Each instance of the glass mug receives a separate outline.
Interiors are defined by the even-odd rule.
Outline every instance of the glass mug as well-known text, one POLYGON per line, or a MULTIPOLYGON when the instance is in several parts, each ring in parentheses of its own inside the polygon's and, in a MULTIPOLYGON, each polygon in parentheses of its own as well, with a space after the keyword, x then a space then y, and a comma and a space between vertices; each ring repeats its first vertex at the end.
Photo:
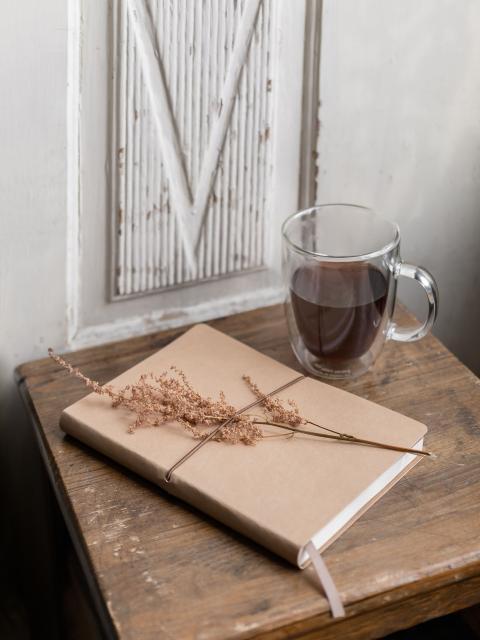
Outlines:
POLYGON ((391 339, 406 342, 420 339, 428 333, 436 318, 438 307, 438 291, 434 278, 425 269, 402 262, 400 255, 400 233, 397 225, 377 215, 365 207, 347 204, 324 204, 296 213, 289 217, 282 226, 283 246, 283 273, 287 290, 286 313, 291 345, 299 361, 308 372, 316 376, 331 378, 355 377, 366 372, 376 360, 386 340, 391 339), (410 277, 420 283, 426 292, 429 306, 427 317, 423 324, 414 328, 400 328, 392 320, 396 296, 398 276, 410 277))

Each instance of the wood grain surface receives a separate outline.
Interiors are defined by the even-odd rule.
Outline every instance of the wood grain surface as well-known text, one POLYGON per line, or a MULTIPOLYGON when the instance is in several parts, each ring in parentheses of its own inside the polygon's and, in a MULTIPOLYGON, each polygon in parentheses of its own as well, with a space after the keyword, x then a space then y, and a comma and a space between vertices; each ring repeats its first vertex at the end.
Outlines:
MULTIPOLYGON (((259 637, 271 640, 283 638, 376 638, 396 630, 480 602, 480 381, 432 336, 413 344, 388 343, 373 370, 357 380, 334 384, 425 423, 429 429, 424 446, 437 454, 436 460, 424 459, 323 554, 346 605, 347 618, 334 623, 310 569, 299 571, 246 539, 165 494, 161 490, 62 433, 57 425, 61 410, 86 394, 83 385, 47 359, 22 365, 17 371, 20 387, 29 406, 52 483, 97 601, 106 634, 124 639, 191 638, 206 640, 259 637)), ((282 306, 274 306, 214 321, 210 324, 272 357, 300 370, 289 347, 282 306)), ((181 331, 173 330, 71 353, 68 360, 103 384, 172 340, 181 331)), ((413 319, 400 308, 399 321, 405 323, 413 319)))

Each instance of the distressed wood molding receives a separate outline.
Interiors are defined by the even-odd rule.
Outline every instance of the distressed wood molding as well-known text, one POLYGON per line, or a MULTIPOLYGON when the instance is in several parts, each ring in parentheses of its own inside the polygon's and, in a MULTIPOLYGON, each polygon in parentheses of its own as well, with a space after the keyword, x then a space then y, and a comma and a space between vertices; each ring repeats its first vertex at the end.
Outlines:
POLYGON ((268 213, 264 205, 268 187, 269 171, 272 76, 270 72, 272 37, 271 0, 240 0, 236 3, 209 0, 205 3, 170 3, 164 0, 120 0, 115 18, 116 46, 114 165, 114 267, 113 298, 122 298, 259 268, 265 266, 263 228, 268 213))
POLYGON ((69 1, 69 172, 67 303, 68 344, 70 348, 207 319, 281 301, 283 293, 280 277, 280 223, 298 204, 303 68, 306 0, 201 0, 119 0, 107 3, 69 1), (182 200, 184 213, 194 219, 197 230, 183 223, 176 206, 182 200), (153 65, 147 70, 146 56, 153 65), (104 83, 107 72, 112 82, 104 83), (153 89, 158 100, 150 98, 153 89))

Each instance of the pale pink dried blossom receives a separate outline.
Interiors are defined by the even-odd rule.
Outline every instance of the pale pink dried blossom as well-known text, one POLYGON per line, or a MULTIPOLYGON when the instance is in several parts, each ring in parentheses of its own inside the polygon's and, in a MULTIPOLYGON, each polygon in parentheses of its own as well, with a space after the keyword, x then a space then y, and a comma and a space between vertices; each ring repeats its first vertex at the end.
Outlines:
MULTIPOLYGON (((151 373, 141 375, 137 382, 116 390, 110 385, 101 385, 86 375, 49 349, 49 355, 56 363, 78 378, 89 388, 97 394, 109 397, 112 402, 112 407, 124 407, 136 416, 128 430, 133 433, 139 427, 156 427, 169 423, 176 422, 180 424, 197 439, 205 438, 209 433, 208 427, 215 427, 233 417, 238 409, 227 402, 224 393, 220 391, 218 400, 203 396, 194 389, 183 371, 174 366, 170 367, 171 374, 164 372, 158 376, 151 373)), ((242 414, 235 417, 215 435, 215 440, 233 443, 254 444, 264 436, 253 415, 242 414)), ((289 400, 291 409, 285 408, 279 399, 267 398, 264 403, 267 416, 273 420, 296 426, 304 423, 295 404, 289 400)), ((257 397, 263 397, 259 389, 247 375, 244 379, 257 397)))
POLYGON ((276 397, 266 397, 260 390, 257 384, 253 382, 249 375, 243 375, 243 379, 257 398, 264 399, 262 404, 265 412, 272 422, 283 423, 295 427, 307 424, 307 420, 301 416, 297 404, 292 400, 287 400, 290 409, 287 409, 280 398, 276 397))

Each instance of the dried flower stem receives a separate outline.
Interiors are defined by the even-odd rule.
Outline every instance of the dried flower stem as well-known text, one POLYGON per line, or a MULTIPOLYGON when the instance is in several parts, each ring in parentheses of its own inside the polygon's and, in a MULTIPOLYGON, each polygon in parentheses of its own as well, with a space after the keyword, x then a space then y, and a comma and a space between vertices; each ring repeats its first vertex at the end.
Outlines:
POLYGON ((271 398, 264 395, 256 384, 251 380, 249 376, 243 376, 243 378, 258 398, 264 398, 263 405, 269 415, 270 420, 266 422, 257 419, 256 424, 262 424, 274 426, 298 433, 334 440, 338 440, 352 444, 371 446, 378 448, 410 453, 417 455, 436 457, 432 453, 427 451, 407 448, 397 446, 365 439, 359 438, 351 434, 343 433, 326 426, 318 424, 305 418, 300 415, 297 405, 291 401, 287 401, 292 409, 286 410, 282 404, 281 398, 271 398), (336 435, 329 435, 302 429, 300 427, 308 424, 336 435))
MULTIPOLYGON (((282 423, 262 420, 260 416, 253 414, 246 414, 246 417, 253 418, 253 424, 277 427, 291 432, 287 437, 293 437, 295 433, 299 433, 326 439, 339 440, 352 444, 366 445, 385 449, 425 456, 435 457, 434 453, 424 450, 420 450, 402 447, 365 439, 359 438, 355 436, 337 431, 306 419, 306 423, 319 428, 324 429, 336 435, 330 435, 302 429, 297 427, 292 427, 282 423)), ((271 438, 282 437, 282 435, 267 435, 263 434, 263 438, 271 438)), ((210 416, 212 419, 216 416, 210 416)))
POLYGON ((260 425, 268 425, 281 428, 292 432, 326 439, 330 439, 345 442, 349 444, 365 445, 385 449, 425 456, 432 456, 433 454, 429 451, 406 448, 402 447, 359 438, 345 434, 334 435, 324 434, 312 431, 294 427, 279 423, 255 420, 255 424, 260 425))

